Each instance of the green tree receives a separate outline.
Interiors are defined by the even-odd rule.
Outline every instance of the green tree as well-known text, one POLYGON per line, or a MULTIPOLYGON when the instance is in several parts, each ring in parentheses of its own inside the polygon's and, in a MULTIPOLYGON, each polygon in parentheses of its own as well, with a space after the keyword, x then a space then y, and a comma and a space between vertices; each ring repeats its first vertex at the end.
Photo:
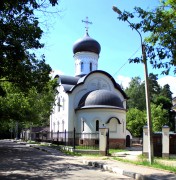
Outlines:
POLYGON ((150 73, 148 78, 149 84, 150 98, 152 102, 153 102, 156 96, 159 96, 157 95, 161 92, 161 88, 157 81, 158 79, 158 75, 156 74, 150 73))
POLYGON ((138 137, 142 137, 143 132, 143 128, 145 124, 146 126, 146 115, 145 111, 142 111, 136 108, 132 108, 128 110, 127 115, 127 129, 131 132, 133 136, 138 137))
POLYGON ((152 128, 153 132, 156 132, 161 131, 163 126, 165 125, 169 125, 168 113, 164 108, 163 110, 162 105, 158 105, 158 106, 154 104, 151 104, 151 110, 152 124, 152 128))
POLYGON ((9 82, 4 82, 2 87, 6 95, 3 97, 0 96, 0 104, 1 108, 0 117, 2 122, 6 121, 7 122, 11 122, 11 120, 20 122, 24 124, 27 124, 32 123, 36 125, 48 125, 49 116, 52 110, 55 95, 56 95, 55 89, 56 85, 56 80, 51 80, 53 81, 50 81, 44 86, 43 91, 39 93, 35 87, 33 87, 26 93, 23 92, 17 87, 13 84, 9 82))
POLYGON ((54 6, 58 4, 58 0, 39 1, 35 0, 1 0, 0 3, 0 60, 0 80, 7 80, 14 83, 20 87, 21 89, 25 90, 35 85, 40 92, 45 83, 49 81, 49 74, 51 70, 50 66, 45 63, 44 55, 38 58, 34 51, 43 47, 45 45, 39 42, 43 32, 39 25, 39 21, 35 14, 35 10, 44 10, 50 6, 48 5, 54 6))
POLYGON ((164 85, 164 87, 162 89, 160 94, 165 97, 169 99, 171 102, 172 100, 172 94, 173 94, 170 89, 170 86, 168 84, 164 85))
POLYGON ((145 86, 143 82, 141 82, 141 78, 139 77, 134 77, 129 84, 129 87, 125 89, 125 92, 129 98, 127 102, 127 107, 128 109, 132 108, 136 108, 140 110, 144 110, 146 106, 145 99, 145 86))
MULTIPOLYGON (((122 14, 119 18, 119 20, 123 20, 124 21, 129 20, 131 23, 134 17, 138 17, 140 19, 139 20, 136 24, 136 20, 135 22, 131 24, 131 27, 136 29, 147 34, 148 36, 145 40, 147 58, 153 66, 155 68, 164 68, 162 72, 163 73, 168 74, 171 68, 173 68, 174 73, 176 73, 176 67, 175 69, 176 63, 176 28, 175 30, 176 24, 176 0, 162 0, 156 8, 149 10, 150 9, 145 10, 139 7, 135 7, 134 9, 134 13, 124 12, 122 14)), ((138 62, 142 61, 142 56, 141 58, 137 57, 138 58, 131 59, 130 62, 138 62)))

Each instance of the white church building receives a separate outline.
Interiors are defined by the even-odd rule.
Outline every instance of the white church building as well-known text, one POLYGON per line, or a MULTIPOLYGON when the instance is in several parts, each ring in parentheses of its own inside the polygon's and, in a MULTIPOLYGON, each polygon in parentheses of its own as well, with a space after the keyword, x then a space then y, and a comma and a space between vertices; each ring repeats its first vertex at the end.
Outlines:
POLYGON ((131 138, 130 133, 126 129, 126 105, 127 97, 126 95, 119 85, 109 73, 98 69, 98 61, 101 48, 100 44, 94 39, 89 36, 88 30, 84 36, 84 37, 76 41, 73 46, 73 50, 75 65, 75 76, 62 75, 54 73, 52 74, 53 78, 58 78, 58 84, 57 89, 58 93, 55 99, 55 103, 54 110, 50 117, 50 131, 55 132, 73 131, 74 127, 76 130, 76 132, 84 134, 85 133, 99 133, 99 127, 105 127, 109 129, 109 146, 115 148, 122 148, 126 147, 126 137, 131 138))

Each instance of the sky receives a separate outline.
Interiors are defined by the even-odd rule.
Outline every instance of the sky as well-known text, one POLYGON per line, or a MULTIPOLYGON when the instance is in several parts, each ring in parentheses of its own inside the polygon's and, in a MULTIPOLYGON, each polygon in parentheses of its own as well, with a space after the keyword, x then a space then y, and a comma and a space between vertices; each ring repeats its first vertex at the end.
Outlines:
MULTIPOLYGON (((126 10, 132 12, 134 7, 137 6, 147 9, 152 9, 158 5, 159 0, 60 0, 58 8, 60 12, 59 14, 47 17, 50 22, 42 40, 45 44, 43 51, 46 57, 46 62, 50 65, 53 70, 56 70, 62 74, 74 76, 75 70, 72 47, 75 41, 83 37, 86 31, 85 29, 85 25, 82 21, 88 17, 90 22, 92 22, 88 29, 89 35, 100 43, 101 49, 98 65, 98 69, 108 72, 117 82, 125 87, 127 87, 132 77, 138 76, 144 81, 144 64, 129 64, 128 59, 141 56, 140 38, 138 33, 130 28, 127 22, 117 20, 118 14, 111 9, 113 5, 117 6, 122 11, 126 10)), ((162 70, 156 70, 152 68, 150 64, 148 64, 148 73, 158 74, 159 79, 158 81, 162 86, 167 83, 170 85, 171 91, 175 94, 172 96, 176 96, 176 76, 171 73, 170 76, 166 76, 160 75, 162 70)), ((146 34, 142 34, 142 38, 146 38, 146 34)))

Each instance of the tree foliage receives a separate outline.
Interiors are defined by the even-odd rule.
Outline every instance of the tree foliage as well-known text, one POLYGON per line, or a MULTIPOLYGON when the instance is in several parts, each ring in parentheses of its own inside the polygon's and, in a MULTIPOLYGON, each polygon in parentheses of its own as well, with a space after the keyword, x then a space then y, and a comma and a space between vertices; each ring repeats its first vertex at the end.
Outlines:
POLYGON ((145 124, 146 126, 146 115, 145 111, 142 111, 136 108, 132 108, 128 110, 127 115, 127 129, 131 132, 133 136, 137 137, 141 137, 143 132, 143 128, 145 124))
MULTIPOLYGON (((174 130, 174 112, 171 111, 172 103, 172 93, 170 90, 170 86, 167 84, 163 87, 160 86, 157 81, 157 75, 153 74, 149 74, 149 84, 150 94, 151 106, 151 110, 153 129, 154 132, 159 131, 161 131, 162 126, 166 124, 169 125, 171 130, 174 130)), ((146 120, 146 108, 145 93, 144 84, 139 77, 134 77, 131 81, 128 88, 125 91, 125 92, 129 98, 127 102, 127 106, 128 110, 127 115, 127 127, 131 132, 134 135, 141 136, 142 131, 145 120, 138 118, 144 116, 146 120)))
MULTIPOLYGON (((145 33, 150 35, 149 36, 145 38, 145 42, 147 58, 154 68, 164 68, 162 72, 164 74, 168 74, 171 68, 173 67, 173 70, 175 74, 176 72, 176 67, 175 69, 176 63, 176 0, 161 0, 159 6, 153 9, 149 10, 145 10, 140 7, 135 7, 134 9, 134 13, 130 13, 126 11, 124 11, 120 17, 118 19, 125 21, 127 21, 127 20, 131 22, 134 17, 138 17, 140 21, 133 23, 131 23, 131 27, 137 30, 145 33)), ((138 58, 131 59, 130 62, 138 62, 142 61, 142 56, 141 58, 137 57, 138 58)))
POLYGON ((0 60, 0 79, 7 80, 14 83, 19 86, 23 90, 35 86, 40 92, 45 83, 49 81, 49 74, 51 70, 50 66, 45 63, 44 55, 40 55, 42 56, 38 58, 34 51, 43 47, 45 45, 39 42, 43 32, 39 25, 38 19, 35 15, 35 10, 40 10, 44 8, 46 3, 54 6, 59 2, 56 0, 43 1, 31 0, 1 0, 0 3, 0 60))
POLYGON ((39 22, 39 18, 35 15, 39 12, 46 13, 47 9, 50 14, 50 6, 56 6, 60 0, 1 0, 0 4, 0 71, 0 127, 5 127, 2 129, 7 129, 13 125, 13 122, 18 121, 21 125, 24 123, 32 122, 37 125, 47 124, 53 103, 55 82, 51 81, 49 75, 51 71, 51 67, 45 63, 45 55, 38 55, 37 51, 45 46, 40 42, 43 32, 39 22))
POLYGON ((140 77, 134 77, 129 84, 129 87, 125 89, 125 93, 128 95, 129 99, 127 102, 127 108, 136 108, 140 110, 144 110, 146 106, 145 99, 145 86, 143 82, 142 82, 140 77))
POLYGON ((47 125, 48 123, 49 117, 52 110, 52 109, 53 104, 56 91, 55 93, 56 80, 51 80, 53 81, 50 81, 44 86, 43 91, 39 93, 35 87, 33 87, 26 93, 23 92, 17 87, 13 84, 9 82, 4 82, 2 87, 6 94, 4 97, 0 96, 0 106, 1 110, 0 115, 1 122, 6 122, 17 121, 21 123, 31 123, 31 122, 36 125, 47 125))
POLYGON ((169 125, 168 113, 167 110, 163 109, 162 106, 163 105, 158 105, 158 106, 154 104, 151 104, 151 112, 152 124, 152 128, 153 132, 157 132, 162 131, 162 127, 165 125, 169 125))

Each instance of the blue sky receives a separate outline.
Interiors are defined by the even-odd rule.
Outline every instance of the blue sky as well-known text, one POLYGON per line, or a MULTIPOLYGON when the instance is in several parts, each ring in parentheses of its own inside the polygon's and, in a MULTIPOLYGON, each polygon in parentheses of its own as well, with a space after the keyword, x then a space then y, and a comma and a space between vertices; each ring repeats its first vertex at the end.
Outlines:
MULTIPOLYGON (((89 19, 93 24, 89 26, 89 35, 100 43, 101 47, 101 51, 99 60, 98 69, 106 71, 112 75, 119 83, 124 83, 119 81, 124 81, 128 82, 132 77, 139 76, 144 80, 144 69, 143 64, 129 64, 127 59, 139 56, 141 56, 140 40, 139 36, 136 31, 132 30, 127 22, 122 22, 117 19, 118 14, 115 13, 112 9, 113 5, 117 6, 121 11, 126 10, 132 12, 135 6, 139 6, 145 9, 149 8, 153 8, 157 6, 159 0, 86 0, 61 0, 58 7, 60 11, 59 15, 50 16, 48 18, 51 23, 49 23, 49 30, 44 36, 42 41, 44 42, 46 46, 43 51, 46 57, 46 63, 50 64, 53 70, 57 70, 61 71, 64 75, 70 75, 74 76, 74 64, 72 48, 75 41, 80 38, 84 36, 85 32, 85 24, 81 22, 88 16, 89 19)), ((148 71, 159 75, 161 71, 155 70, 148 63, 148 71)), ((160 76, 158 78, 164 78, 166 77, 160 76)), ((143 38, 146 36, 143 34, 143 38)), ((176 92, 176 86, 175 89, 176 92)))

